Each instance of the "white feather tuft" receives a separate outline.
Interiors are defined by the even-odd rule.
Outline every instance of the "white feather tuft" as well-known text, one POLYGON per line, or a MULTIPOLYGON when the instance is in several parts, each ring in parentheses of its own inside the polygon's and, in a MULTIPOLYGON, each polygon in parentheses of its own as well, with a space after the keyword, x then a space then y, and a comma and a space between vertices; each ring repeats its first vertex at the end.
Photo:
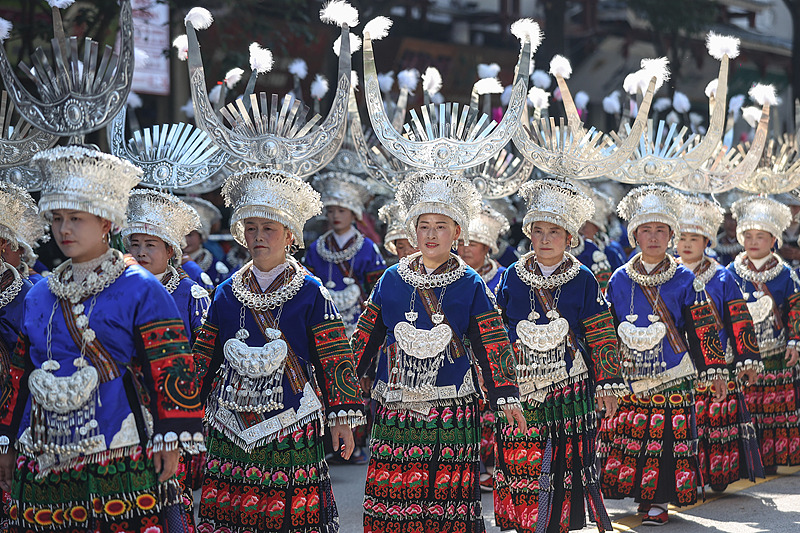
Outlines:
POLYGON ((219 102, 221 94, 222 84, 217 84, 209 91, 208 96, 209 100, 212 105, 216 105, 222 102, 219 102))
POLYGON ((378 81, 381 92, 386 93, 390 93, 394 84, 394 73, 395 72, 391 71, 386 73, 379 73, 377 76, 378 81))
POLYGON ((697 113, 693 112, 689 113, 689 119, 691 124, 696 128, 701 125, 704 119, 703 116, 697 113))
POLYGON ((550 93, 545 91, 538 87, 532 87, 528 93, 528 101, 530 105, 536 109, 545 109, 549 107, 549 103, 550 93))
POLYGON ((419 72, 415 69, 407 69, 398 73, 397 79, 399 88, 404 89, 412 93, 416 90, 419 80, 419 72))
POLYGON ((194 110, 193 102, 190 98, 185 105, 180 107, 180 109, 189 119, 193 119, 195 115, 194 110))
POLYGON ((748 90, 748 94, 752 100, 762 106, 766 104, 773 106, 778 105, 778 100, 774 86, 765 84, 756 84, 748 90))
POLYGON ((572 75, 572 68, 568 59, 561 55, 556 55, 551 59, 549 73, 554 76, 559 76, 566 80, 572 75))
POLYGON ((184 34, 180 35, 174 39, 172 45, 177 51, 177 55, 180 61, 186 61, 188 58, 188 36, 184 34))
POLYGON ((0 42, 7 40, 10 36, 11 31, 13 27, 12 23, 6 19, 0 18, 0 42))
POLYGON ((295 58, 290 64, 288 68, 289 73, 301 80, 303 80, 307 77, 308 73, 308 67, 306 61, 301 58, 295 58))
POLYGON ((371 40, 374 41, 380 40, 388 36, 389 31, 393 24, 393 21, 387 17, 383 16, 378 16, 367 23, 364 28, 362 35, 366 36, 368 34, 371 40))
POLYGON ((127 98, 127 106, 132 109, 137 109, 142 107, 143 103, 141 98, 136 92, 130 91, 127 98))
POLYGON ((759 107, 754 106, 750 106, 742 109, 742 116, 746 122, 750 125, 751 128, 755 128, 761 117, 762 111, 759 107))
POLYGON ((729 112, 733 114, 737 114, 741 109, 745 101, 745 94, 738 94, 731 97, 728 108, 729 112))
POLYGON ((441 90, 443 83, 442 77, 439 71, 434 67, 428 67, 422 76, 423 90, 431 97, 436 94, 441 90))
POLYGON ((354 90, 358 88, 359 86, 359 80, 357 72, 355 70, 351 70, 351 88, 354 90))
POLYGON ((552 79, 546 71, 539 69, 533 71, 530 78, 533 85, 540 88, 545 90, 549 89, 552 83, 552 79))
POLYGON ((237 67, 228 71, 225 76, 224 81, 226 85, 227 89, 232 89, 241 79, 245 70, 237 67))
POLYGON ((705 89, 705 95, 709 98, 715 98, 717 92, 719 80, 716 78, 708 83, 705 89))
POLYGON ((500 66, 497 63, 487 64, 480 63, 477 68, 477 73, 479 78, 496 78, 501 70, 500 66))
POLYGON ((608 96, 604 98, 602 103, 603 105, 604 112, 609 114, 616 115, 621 114, 621 102, 620 95, 618 91, 614 91, 608 96))
POLYGON ((645 72, 646 78, 647 76, 644 92, 649 84, 650 79, 654 77, 656 78, 656 83, 655 90, 657 91, 662 87, 664 83, 670 79, 669 63, 667 57, 659 57, 661 58, 647 59, 642 59, 641 63, 641 67, 645 72))
POLYGON ((210 27, 213 22, 213 17, 210 11, 201 7, 194 7, 186 14, 184 21, 187 24, 191 24, 195 30, 204 30, 210 27))
POLYGON ((251 70, 260 73, 265 73, 271 71, 274 65, 273 54, 269 49, 263 48, 256 42, 252 42, 249 47, 250 58, 249 58, 251 70))
MULTIPOLYGON (((360 37, 351 33, 349 34, 350 46, 350 51, 351 55, 356 52, 361 48, 362 43, 360 37)), ((340 55, 341 47, 341 35, 336 40, 333 45, 333 50, 337 57, 340 55)))
POLYGON ((445 99, 443 95, 441 93, 437 93, 431 97, 431 102, 434 104, 441 104, 445 103, 445 99))
POLYGON ((320 12, 320 20, 324 23, 333 24, 341 27, 346 25, 350 28, 357 26, 359 22, 359 15, 357 9, 344 0, 332 0, 323 6, 320 12))
POLYGON ((48 0, 48 4, 53 7, 60 9, 65 9, 72 5, 76 0, 48 0))
POLYGON ((504 107, 508 106, 513 90, 513 86, 510 85, 505 87, 503 93, 502 93, 500 98, 501 102, 501 105, 504 107))
POLYGON ((495 78, 484 78, 477 81, 474 85, 474 89, 479 95, 492 94, 501 94, 503 91, 503 87, 499 79, 495 78))
POLYGON ((542 37, 542 33, 538 23, 529 18, 516 20, 511 26, 511 33, 523 44, 527 41, 531 43, 531 53, 534 53, 541 43, 542 37))
POLYGON ((662 113, 672 108, 672 100, 667 97, 660 97, 653 103, 652 107, 657 113, 662 113))
POLYGON ((722 60, 723 56, 726 56, 730 59, 735 59, 739 54, 739 46, 740 42, 738 38, 731 36, 723 36, 711 31, 707 34, 706 44, 709 54, 717 60, 722 60))
POLYGON ((672 106, 674 110, 678 113, 684 114, 689 112, 691 108, 691 102, 686 94, 678 91, 676 91, 673 96, 672 102, 672 106))
POLYGON ((312 82, 310 88, 310 92, 312 97, 317 100, 320 100, 325 97, 329 89, 329 83, 326 77, 320 74, 316 74, 315 78, 312 82))
POLYGON ((589 95, 584 91, 580 91, 575 94, 574 101, 576 108, 582 110, 586 110, 590 99, 589 95))
POLYGON ((666 124, 671 126, 672 124, 676 124, 680 122, 680 118, 678 114, 674 111, 672 111, 666 116, 665 120, 666 124))
POLYGON ((628 94, 632 95, 636 95, 639 87, 639 79, 644 75, 643 71, 637 71, 627 75, 624 79, 623 84, 623 90, 628 94))
POLYGON ((135 67, 143 67, 147 65, 150 60, 150 56, 145 51, 135 47, 134 50, 134 63, 135 67))

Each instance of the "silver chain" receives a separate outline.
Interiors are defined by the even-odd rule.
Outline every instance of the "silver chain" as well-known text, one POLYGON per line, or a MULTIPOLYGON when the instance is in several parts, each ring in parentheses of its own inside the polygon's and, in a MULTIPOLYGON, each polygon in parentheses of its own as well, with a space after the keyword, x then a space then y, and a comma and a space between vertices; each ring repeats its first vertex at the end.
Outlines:
POLYGON ((337 264, 351 260, 360 250, 364 243, 364 235, 360 232, 356 231, 356 240, 352 245, 343 250, 335 252, 328 250, 325 242, 328 236, 332 234, 332 230, 330 230, 318 238, 315 244, 317 253, 325 262, 337 264))

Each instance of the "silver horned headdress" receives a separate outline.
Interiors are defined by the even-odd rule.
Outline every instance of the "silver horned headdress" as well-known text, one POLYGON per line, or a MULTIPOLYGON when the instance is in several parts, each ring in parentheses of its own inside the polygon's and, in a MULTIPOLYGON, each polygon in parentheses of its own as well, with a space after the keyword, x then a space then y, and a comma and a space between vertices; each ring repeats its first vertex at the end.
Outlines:
POLYGON ((185 244, 185 236, 200 227, 201 223, 196 210, 173 195, 159 191, 139 189, 130 192, 127 215, 127 225, 121 230, 126 246, 130 247, 130 239, 133 234, 141 233, 158 237, 173 249, 173 258, 179 261, 182 255, 182 249, 185 244))
POLYGON ((731 207, 732 216, 737 221, 736 236, 740 244, 744 246, 744 235, 746 231, 751 230, 765 231, 777 238, 779 248, 783 244, 782 237, 784 231, 788 228, 792 221, 792 214, 790 208, 766 196, 750 196, 735 202, 731 207))
POLYGON ((32 66, 20 63, 21 69, 37 88, 38 98, 33 96, 21 83, 8 60, 4 47, 0 46, 0 75, 20 114, 34 126, 52 135, 72 137, 77 143, 82 142, 83 136, 101 128, 111 121, 126 104, 134 69, 134 50, 132 13, 130 0, 122 0, 120 10, 120 48, 117 54, 108 44, 102 48, 97 42, 86 36, 83 45, 83 52, 79 53, 78 37, 65 35, 58 5, 65 2, 51 2, 53 15, 54 37, 51 41, 51 51, 39 46, 31 57, 32 66))
POLYGON ((194 208, 198 215, 201 223, 200 227, 196 228, 201 234, 203 239, 207 239, 211 233, 213 224, 222 221, 222 215, 218 208, 212 203, 202 198, 196 197, 184 197, 180 199, 193 208, 194 208))
POLYGON ((594 205, 592 199, 571 183, 559 180, 547 179, 536 179, 523 184, 519 191, 519 195, 525 200, 528 207, 522 223, 523 232, 530 238, 532 224, 539 221, 555 224, 565 229, 571 237, 571 246, 576 246, 580 243, 579 230, 594 212, 594 205))
POLYGON ((319 195, 309 184, 289 173, 274 169, 252 168, 232 174, 221 190, 227 206, 233 208, 230 227, 232 236, 242 246, 247 246, 244 235, 244 220, 252 217, 268 219, 282 224, 291 231, 298 246, 303 248, 303 227, 309 219, 321 213, 322 205, 319 195))
POLYGON ((384 238, 384 248, 394 255, 398 255, 394 241, 409 238, 406 232, 405 225, 405 213, 401 204, 395 200, 382 206, 378 211, 378 219, 386 225, 386 232, 384 238))
POLYGON ((508 219, 502 214, 484 202, 481 210, 476 217, 471 220, 469 224, 469 235, 471 241, 482 243, 489 247, 492 254, 498 253, 498 240, 500 236, 510 230, 510 225, 508 219))
POLYGON ((703 236, 709 239, 711 248, 717 247, 717 235, 724 218, 724 213, 721 207, 717 203, 698 195, 687 195, 685 198, 686 201, 682 212, 680 223, 682 233, 695 233, 703 236))
POLYGON ((685 204, 685 199, 684 195, 669 187, 657 185, 645 185, 633 189, 623 198, 617 207, 617 211, 620 217, 628 222, 628 235, 630 243, 635 243, 635 232, 638 227, 647 223, 662 223, 668 225, 674 233, 674 240, 680 237, 680 220, 685 204))
POLYGON ((129 162, 109 154, 79 146, 54 147, 36 155, 32 161, 37 164, 43 175, 43 181, 39 209, 42 214, 49 217, 53 210, 68 209, 88 212, 110 221, 120 227, 125 226, 129 192, 140 181, 141 170, 129 162))
POLYGON ((345 172, 327 172, 318 176, 314 181, 314 188, 319 191, 323 207, 336 206, 351 210, 358 220, 362 220, 363 210, 370 197, 370 192, 363 180, 352 174, 345 172))
MULTIPOLYGON (((301 113, 301 103, 289 95, 279 104, 277 95, 272 95, 269 104, 266 93, 254 94, 249 83, 243 97, 221 108, 226 124, 219 117, 206 92, 206 82, 200 49, 195 29, 207 29, 213 20, 209 12, 200 8, 193 8, 186 17, 190 85, 197 126, 208 134, 216 145, 245 164, 267 166, 289 172, 299 177, 309 176, 325 166, 335 155, 344 139, 347 114, 347 104, 351 81, 351 43, 349 28, 358 24, 358 12, 346 2, 335 0, 325 5, 320 12, 322 21, 336 24, 341 27, 339 54, 339 70, 334 101, 326 119, 321 124, 319 114, 306 121, 307 107, 301 113)), ((255 78, 251 76, 251 83, 255 86, 255 78)))
POLYGON ((25 232, 26 216, 30 211, 37 215, 37 208, 35 202, 27 191, 18 186, 11 183, 0 181, 0 238, 6 240, 12 249, 17 249, 22 236, 25 232))
POLYGON ((10 100, 6 91, 1 91, 0 96, 0 180, 9 181, 31 192, 40 190, 41 184, 41 174, 35 169, 27 165, 34 155, 53 146, 58 140, 58 136, 49 134, 32 126, 16 112, 14 104, 10 100))

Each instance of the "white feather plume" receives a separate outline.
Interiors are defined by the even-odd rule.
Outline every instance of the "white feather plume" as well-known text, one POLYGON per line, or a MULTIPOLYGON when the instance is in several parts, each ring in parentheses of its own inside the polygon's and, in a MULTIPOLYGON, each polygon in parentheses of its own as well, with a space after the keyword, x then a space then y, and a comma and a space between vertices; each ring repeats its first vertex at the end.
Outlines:
POLYGON ((536 109, 545 109, 549 107, 550 93, 545 91, 538 87, 532 87, 528 93, 528 101, 530 105, 536 109))
POLYGON ((580 91, 575 94, 574 101, 577 108, 583 110, 587 109, 588 104, 590 99, 589 95, 584 91, 580 91))
POLYGON ((666 124, 671 126, 672 124, 676 124, 680 122, 680 118, 678 114, 674 111, 672 111, 666 116, 665 120, 666 124))
POLYGON ((531 18, 524 18, 516 21, 511 25, 511 33, 519 40, 523 43, 527 41, 531 42, 531 53, 534 53, 541 43, 542 37, 542 33, 539 24, 531 18))
POLYGON ((141 98, 138 94, 133 91, 130 91, 127 98, 127 106, 132 109, 137 109, 142 107, 143 103, 141 98))
POLYGON ((232 89, 241 79, 245 70, 237 67, 228 71, 225 76, 224 81, 226 85, 227 89, 232 89))
POLYGON ((559 76, 566 80, 572 75, 572 68, 568 59, 562 55, 556 55, 551 59, 549 73, 554 76, 559 76))
POLYGON ((140 68, 146 66, 150 60, 150 56, 145 51, 135 47, 134 50, 134 63, 135 67, 139 67, 140 68))
MULTIPOLYGON (((360 37, 351 33, 349 34, 350 46, 350 51, 351 55, 359 50, 360 50, 362 42, 360 37)), ((337 57, 340 55, 341 47, 341 34, 336 40, 333 45, 333 50, 337 57)))
POLYGON ((742 109, 742 116, 746 122, 751 126, 749 127, 755 128, 759 121, 761 117, 762 111, 759 107, 754 106, 750 106, 742 109))
POLYGON ((308 73, 308 67, 306 61, 301 58, 295 58, 290 64, 288 68, 289 73, 301 80, 303 80, 307 77, 308 73))
POLYGON ((670 79, 669 63, 667 57, 660 57, 651 59, 647 58, 641 60, 640 66, 645 72, 647 78, 646 80, 644 92, 649 84, 651 78, 656 77, 656 83, 655 90, 657 91, 662 87, 664 83, 670 79))
POLYGON ((604 98, 602 102, 604 112, 609 114, 616 115, 621 113, 621 102, 620 95, 618 91, 614 91, 609 95, 604 98))
POLYGON ((184 35, 180 35, 174 39, 172 45, 177 51, 177 55, 180 61, 186 61, 188 58, 188 38, 186 34, 182 34, 184 35))
POLYGON ((377 76, 378 81, 381 92, 386 93, 390 93, 394 84, 394 71, 390 71, 386 73, 379 73, 377 76))
POLYGON ((674 110, 678 113, 684 114, 689 112, 691 108, 691 102, 686 94, 678 91, 676 91, 673 96, 672 102, 672 106, 674 110))
POLYGON ((773 106, 778 105, 778 100, 774 86, 766 84, 762 84, 758 83, 749 89, 748 94, 752 100, 762 106, 766 104, 773 106))
POLYGON ((323 23, 332 24, 342 27, 346 25, 350 28, 357 26, 359 22, 359 14, 356 8, 344 0, 331 0, 322 7, 320 11, 320 19, 323 23))
POLYGON ((624 78, 623 85, 623 90, 628 94, 632 95, 636 95, 639 87, 639 79, 643 76, 644 72, 642 70, 630 73, 624 78))
POLYGON ((210 103, 214 105, 218 104, 220 99, 222 86, 221 84, 217 84, 209 91, 208 96, 210 103))
POLYGON ((317 100, 320 100, 325 97, 329 89, 329 83, 326 77, 320 74, 316 74, 315 78, 312 82, 310 88, 310 92, 312 97, 317 100))
POLYGON ((357 89, 359 86, 359 81, 358 74, 355 70, 351 70, 351 86, 353 90, 357 89))
POLYGON ((533 71, 531 75, 531 81, 533 84, 535 86, 545 90, 549 89, 552 83, 552 79, 546 71, 539 69, 533 71))
POLYGON ((260 44, 256 42, 252 42, 249 47, 249 51, 250 55, 249 59, 251 70, 260 73, 265 73, 272 70, 274 64, 273 53, 268 49, 262 48, 260 44))
POLYGON ((731 97, 728 108, 729 112, 733 114, 737 114, 741 109, 745 101, 745 94, 738 94, 731 97))
POLYGON ((0 42, 7 40, 10 36, 11 31, 13 27, 12 23, 6 19, 0 18, 0 42))
POLYGON ((428 67, 425 71, 422 76, 423 90, 431 97, 436 94, 441 90, 443 83, 442 77, 439 71, 434 67, 428 67))
POLYGON ((189 11, 185 17, 184 22, 192 25, 195 30, 204 30, 210 27, 213 22, 213 17, 210 11, 201 7, 194 7, 189 11))
POLYGON ((705 89, 705 94, 708 98, 712 98, 716 97, 718 87, 719 79, 715 78, 708 83, 705 89))
POLYGON ((655 111, 659 113, 662 113, 668 110, 672 107, 672 100, 667 97, 661 97, 656 99, 652 106, 655 111))
POLYGON ((440 104, 445 103, 445 99, 442 93, 437 93, 431 97, 431 102, 434 104, 440 104))
POLYGON ((737 37, 720 35, 710 30, 706 39, 706 44, 709 54, 717 60, 722 60, 723 56, 728 56, 729 59, 735 59, 739 54, 739 49, 740 41, 737 37))
POLYGON ((380 40, 388 36, 389 31, 393 24, 393 22, 390 18, 383 16, 378 16, 366 23, 362 35, 366 36, 368 34, 371 40, 374 41, 380 40))
POLYGON ((479 78, 495 78, 499 73, 501 69, 497 63, 487 64, 480 63, 477 67, 477 73, 479 78))
POLYGON ((513 90, 513 85, 509 85, 504 88, 503 92, 500 97, 502 107, 508 106, 513 90))
POLYGON ((53 7, 60 9, 65 9, 72 5, 76 0, 48 0, 48 4, 53 7))
POLYGON ((193 119, 195 115, 194 112, 194 108, 192 99, 189 99, 186 104, 182 105, 180 109, 189 119, 193 119))
POLYGON ((704 120, 703 116, 698 113, 692 112, 689 113, 689 118, 690 122, 695 128, 702 124, 703 120, 704 120))
POLYGON ((503 91, 503 87, 499 79, 495 78, 484 78, 479 80, 474 84, 474 88, 476 92, 480 95, 491 94, 501 94, 503 91))
POLYGON ((413 93, 416 89, 419 82, 419 72, 415 69, 407 69, 398 73, 397 77, 398 85, 400 89, 405 89, 410 92, 413 93))

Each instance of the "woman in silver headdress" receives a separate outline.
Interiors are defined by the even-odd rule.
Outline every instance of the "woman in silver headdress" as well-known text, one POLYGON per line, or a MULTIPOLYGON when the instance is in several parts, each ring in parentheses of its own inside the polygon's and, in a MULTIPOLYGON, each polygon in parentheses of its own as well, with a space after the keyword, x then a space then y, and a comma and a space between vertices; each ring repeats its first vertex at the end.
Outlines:
POLYGON ((500 235, 508 231, 510 227, 506 217, 485 203, 478 216, 471 220, 469 229, 470 239, 469 245, 465 244, 463 240, 459 240, 458 255, 481 276, 489 289, 493 292, 497 286, 503 273, 506 269, 489 256, 498 252, 498 240, 500 235))

